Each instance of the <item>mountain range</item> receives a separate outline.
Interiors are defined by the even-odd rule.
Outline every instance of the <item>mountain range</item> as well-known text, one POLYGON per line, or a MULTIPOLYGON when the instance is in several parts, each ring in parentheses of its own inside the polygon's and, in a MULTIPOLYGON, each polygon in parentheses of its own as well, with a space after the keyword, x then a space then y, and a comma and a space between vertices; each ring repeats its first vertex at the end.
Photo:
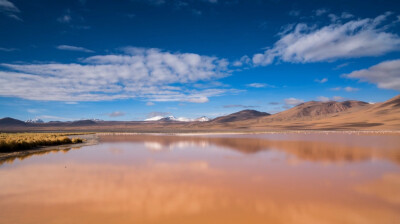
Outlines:
POLYGON ((196 119, 178 118, 171 116, 164 117, 162 116, 150 118, 145 121, 103 121, 83 120, 71 122, 57 122, 39 123, 25 122, 11 118, 6 118, 0 119, 0 131, 113 131, 154 132, 181 132, 204 131, 256 131, 279 130, 400 130, 400 95, 384 102, 372 104, 360 101, 346 101, 340 102, 332 101, 326 102, 312 101, 303 103, 284 111, 275 114, 271 114, 254 110, 244 110, 228 115, 215 118, 211 120, 206 117, 201 117, 196 119))
POLYGON ((195 122, 193 121, 202 122, 208 121, 210 120, 209 118, 204 116, 194 119, 187 118, 183 117, 179 117, 177 118, 173 116, 156 116, 143 120, 146 121, 151 122, 160 121, 164 121, 168 122, 169 121, 186 122, 195 122))

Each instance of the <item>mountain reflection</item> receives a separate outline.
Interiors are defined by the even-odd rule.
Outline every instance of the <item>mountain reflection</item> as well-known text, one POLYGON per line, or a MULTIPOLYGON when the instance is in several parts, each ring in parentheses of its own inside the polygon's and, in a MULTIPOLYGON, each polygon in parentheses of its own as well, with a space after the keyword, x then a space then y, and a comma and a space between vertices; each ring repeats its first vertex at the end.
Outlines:
POLYGON ((270 140, 263 138, 235 138, 235 136, 227 137, 182 136, 154 135, 106 135, 101 137, 101 142, 135 142, 137 143, 144 142, 146 148, 151 151, 166 151, 181 148, 190 148, 191 146, 202 147, 207 147, 210 145, 218 146, 246 154, 250 154, 270 150, 278 150, 294 156, 301 160, 317 162, 351 162, 362 161, 378 159, 388 160, 400 164, 400 150, 394 147, 384 147, 385 143, 380 147, 373 147, 359 146, 356 144, 351 145, 341 142, 307 141, 289 140, 270 140))
POLYGON ((0 168, 0 223, 117 223, 121 224, 140 223, 228 223, 232 224, 241 223, 293 223, 308 224, 313 223, 392 224, 400 220, 400 169, 397 148, 391 143, 398 141, 395 135, 391 141, 381 137, 374 139, 374 143, 342 140, 339 135, 327 141, 318 136, 319 141, 305 138, 288 140, 276 137, 272 140, 259 135, 197 136, 137 135, 100 136, 99 144, 83 147, 78 150, 50 150, 19 157, 23 162, 3 164, 0 168), (296 160, 307 161, 299 163, 287 163, 296 160))

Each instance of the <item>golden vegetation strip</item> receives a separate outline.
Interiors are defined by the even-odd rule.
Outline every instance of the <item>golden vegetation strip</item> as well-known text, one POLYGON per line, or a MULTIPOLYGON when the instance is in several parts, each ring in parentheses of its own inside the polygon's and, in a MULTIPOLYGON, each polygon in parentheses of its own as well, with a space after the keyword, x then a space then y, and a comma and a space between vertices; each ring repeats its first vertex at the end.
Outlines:
POLYGON ((44 146, 52 146, 66 144, 71 144, 82 143, 84 139, 78 138, 69 138, 68 135, 76 135, 73 133, 0 133, 0 153, 20 151, 28 150, 34 148, 44 146))

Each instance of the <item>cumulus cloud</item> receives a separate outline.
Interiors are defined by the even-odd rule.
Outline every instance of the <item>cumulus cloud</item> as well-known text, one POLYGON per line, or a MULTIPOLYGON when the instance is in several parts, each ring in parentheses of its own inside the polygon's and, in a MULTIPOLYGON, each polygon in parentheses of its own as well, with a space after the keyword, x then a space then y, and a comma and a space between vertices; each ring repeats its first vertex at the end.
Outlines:
POLYGON ((125 116, 125 113, 120 111, 115 111, 111 113, 106 114, 110 117, 118 117, 125 116))
POLYGON ((285 104, 288 106, 294 106, 304 102, 304 100, 295 98, 286 98, 288 99, 284 99, 285 104))
POLYGON ((7 0, 0 0, 0 13, 1 13, 9 17, 17 20, 22 21, 22 19, 16 14, 20 13, 20 10, 11 2, 7 0))
MULTIPOLYGON (((400 37, 396 34, 387 31, 387 26, 384 25, 391 13, 389 12, 372 19, 370 18, 353 20, 343 23, 339 21, 323 27, 312 26, 302 23, 290 27, 280 34, 280 39, 276 42, 272 48, 268 49, 262 54, 255 54, 252 59, 254 65, 267 65, 273 63, 274 60, 280 60, 286 62, 299 63, 303 63, 323 61, 331 61, 342 58, 354 58, 368 56, 378 56, 392 51, 396 51, 400 50, 400 37)), ((351 18, 350 14, 345 13, 341 17, 351 18)))
POLYGON ((56 48, 60 50, 75 51, 90 53, 91 53, 95 52, 86 48, 74 46, 68 45, 60 45, 56 47, 56 48))
POLYGON ((371 83, 375 84, 380 88, 385 89, 389 89, 400 90, 400 59, 395 60, 385 61, 366 69, 358 70, 359 71, 354 71, 349 74, 343 75, 348 78, 358 79, 362 81, 371 83))
POLYGON ((315 79, 315 82, 322 83, 324 83, 328 81, 328 79, 326 78, 321 79, 319 80, 320 79, 315 79))
POLYGON ((175 101, 202 103, 207 102, 209 97, 221 95, 234 90, 221 88, 207 89, 195 88, 191 86, 198 82, 211 82, 230 75, 227 69, 227 60, 190 53, 174 53, 163 51, 159 49, 131 48, 124 48, 124 54, 98 55, 82 59, 81 63, 64 64, 60 63, 22 64, 0 64, 8 70, 0 72, 0 96, 17 97, 32 100, 65 101, 69 102, 111 100, 118 99, 139 98, 154 102, 175 101))

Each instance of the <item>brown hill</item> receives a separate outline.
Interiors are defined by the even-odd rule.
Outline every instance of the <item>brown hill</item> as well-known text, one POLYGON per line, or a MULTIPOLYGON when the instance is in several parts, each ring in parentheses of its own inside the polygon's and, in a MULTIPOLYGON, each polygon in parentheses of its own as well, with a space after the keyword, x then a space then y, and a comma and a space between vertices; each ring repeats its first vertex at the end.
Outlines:
POLYGON ((271 119, 281 120, 304 119, 310 119, 314 118, 318 116, 323 116, 331 114, 338 113, 349 110, 349 109, 354 108, 364 107, 369 105, 368 103, 360 101, 349 101, 339 102, 333 101, 325 102, 313 101, 309 101, 311 102, 306 102, 292 108, 288 110, 272 115, 271 119))
POLYGON ((8 117, 0 119, 0 126, 26 126, 28 125, 24 122, 23 121, 8 117))
POLYGON ((231 122, 240 121, 258 118, 271 115, 268 113, 262 112, 254 110, 244 110, 224 116, 218 117, 210 121, 210 123, 224 123, 231 122))
MULTIPOLYGON (((301 116, 308 113, 303 112, 309 110, 303 109, 304 105, 313 105, 313 103, 307 103, 283 112, 260 119, 254 120, 250 120, 246 122, 238 122, 231 125, 235 127, 241 127, 245 126, 257 130, 269 130, 286 129, 297 130, 301 129, 324 130, 393 130, 400 130, 400 95, 382 103, 368 104, 358 101, 351 101, 352 103, 343 102, 347 109, 337 112, 332 112, 341 107, 333 106, 327 108, 334 108, 331 113, 317 115, 301 116)), ((312 110, 316 115, 318 110, 312 110)), ((326 111, 326 106, 322 111, 326 111)))
POLYGON ((79 120, 77 121, 72 122, 68 125, 73 126, 87 126, 96 125, 97 123, 95 121, 91 120, 79 120))

